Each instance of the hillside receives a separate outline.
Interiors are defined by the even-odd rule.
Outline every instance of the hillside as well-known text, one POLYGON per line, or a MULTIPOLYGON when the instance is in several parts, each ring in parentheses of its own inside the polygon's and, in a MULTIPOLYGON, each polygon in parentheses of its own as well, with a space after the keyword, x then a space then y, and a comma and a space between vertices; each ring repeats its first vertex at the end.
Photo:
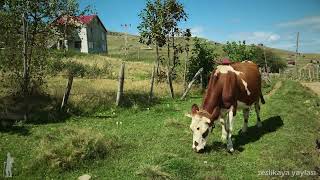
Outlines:
MULTIPOLYGON (((128 41, 128 55, 126 59, 129 61, 141 61, 150 63, 154 62, 155 54, 155 49, 151 45, 149 49, 149 47, 143 44, 139 43, 139 36, 135 35, 128 35, 127 39, 128 41)), ((125 48, 125 34, 117 32, 112 32, 108 34, 108 45, 109 55, 112 57, 120 57, 124 58, 125 48)), ((287 60, 293 60, 295 57, 295 52, 279 49, 268 47, 266 47, 276 54, 283 58, 287 60)), ((298 64, 305 64, 313 59, 320 59, 320 54, 316 54, 306 53, 307 54, 302 54, 302 56, 298 58, 298 64)), ((222 57, 225 56, 222 50, 222 45, 224 44, 216 43, 213 41, 209 41, 215 46, 216 46, 218 54, 222 57)), ((160 49, 160 54, 165 56, 167 52, 166 47, 160 49)), ((180 59, 184 59, 185 55, 186 54, 182 54, 180 59)), ((191 49, 192 47, 194 37, 191 40, 191 49)), ((177 39, 178 43, 181 40, 177 39)))

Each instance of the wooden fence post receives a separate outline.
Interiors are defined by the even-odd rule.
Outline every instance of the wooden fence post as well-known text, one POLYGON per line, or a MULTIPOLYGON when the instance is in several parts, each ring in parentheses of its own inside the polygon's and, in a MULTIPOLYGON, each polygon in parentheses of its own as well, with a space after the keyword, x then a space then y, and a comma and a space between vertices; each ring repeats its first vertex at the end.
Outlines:
POLYGON ((119 106, 120 104, 121 99, 123 95, 124 78, 124 72, 125 66, 125 62, 122 62, 122 63, 119 74, 119 79, 118 90, 116 100, 116 106, 119 106))
POLYGON ((191 81, 188 85, 187 88, 184 93, 180 99, 183 100, 186 96, 187 94, 190 90, 193 84, 199 75, 202 73, 203 69, 204 68, 200 68, 196 74, 194 76, 191 81))
POLYGON ((318 81, 320 79, 319 74, 319 65, 316 65, 316 75, 318 81))
POLYGON ((154 83, 155 75, 156 68, 155 65, 153 67, 151 79, 150 89, 149 98, 149 102, 152 100, 153 96, 154 83))
POLYGON ((67 104, 71 90, 73 82, 73 78, 74 78, 72 74, 70 74, 68 78, 68 80, 66 90, 64 94, 61 106, 61 110, 63 110, 67 104))

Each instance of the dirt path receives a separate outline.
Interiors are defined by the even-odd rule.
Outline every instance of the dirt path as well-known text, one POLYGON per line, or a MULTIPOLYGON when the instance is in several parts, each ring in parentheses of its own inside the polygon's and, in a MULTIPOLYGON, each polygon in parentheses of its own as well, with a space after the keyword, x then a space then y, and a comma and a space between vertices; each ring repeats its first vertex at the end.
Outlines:
POLYGON ((268 98, 274 94, 282 85, 282 81, 278 81, 274 86, 272 90, 267 94, 263 97, 265 97, 268 98))
POLYGON ((314 92, 319 96, 320 96, 320 82, 311 82, 307 83, 300 83, 304 86, 307 87, 314 92))

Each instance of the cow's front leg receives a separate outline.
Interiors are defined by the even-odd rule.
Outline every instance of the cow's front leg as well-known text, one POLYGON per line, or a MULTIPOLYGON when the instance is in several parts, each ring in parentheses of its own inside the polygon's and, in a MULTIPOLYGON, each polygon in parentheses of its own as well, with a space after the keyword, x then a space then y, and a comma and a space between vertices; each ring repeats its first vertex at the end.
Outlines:
POLYGON ((227 148, 229 152, 233 152, 234 151, 233 146, 232 140, 231 136, 232 138, 233 122, 233 108, 234 108, 232 105, 230 109, 229 109, 227 121, 226 127, 227 135, 227 148))

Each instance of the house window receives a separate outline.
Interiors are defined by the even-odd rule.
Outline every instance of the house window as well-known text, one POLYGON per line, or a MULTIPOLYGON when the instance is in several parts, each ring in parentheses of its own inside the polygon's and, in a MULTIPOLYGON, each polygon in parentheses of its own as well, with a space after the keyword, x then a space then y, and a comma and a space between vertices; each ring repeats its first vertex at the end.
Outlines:
POLYGON ((81 41, 77 41, 74 43, 74 47, 77 49, 81 49, 81 41))
POLYGON ((92 49, 93 49, 93 42, 89 42, 89 48, 92 49))
POLYGON ((106 45, 104 44, 102 44, 102 49, 105 53, 106 49, 106 45))

